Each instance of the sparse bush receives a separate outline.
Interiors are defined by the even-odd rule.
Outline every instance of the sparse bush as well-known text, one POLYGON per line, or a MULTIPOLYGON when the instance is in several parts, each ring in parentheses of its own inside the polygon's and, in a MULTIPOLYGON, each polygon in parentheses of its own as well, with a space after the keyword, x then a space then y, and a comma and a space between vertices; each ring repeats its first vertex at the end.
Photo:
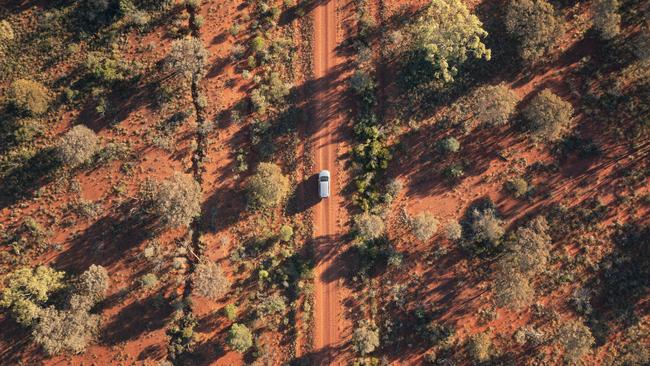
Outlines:
POLYGON ((0 45, 5 42, 13 40, 15 35, 13 29, 11 25, 8 21, 4 20, 0 20, 0 45))
POLYGON ((618 13, 620 6, 619 0, 596 0, 594 4, 594 16, 593 23, 594 27, 601 35, 604 39, 608 40, 613 38, 620 33, 621 19, 621 15, 618 13))
POLYGON ((573 115, 574 111, 570 103, 563 100, 548 89, 545 89, 533 98, 528 106, 524 109, 523 114, 524 118, 529 122, 535 138, 540 140, 553 142, 559 140, 566 131, 573 115))
POLYGON ((560 36, 562 31, 561 19, 556 16, 556 12, 554 6, 545 0, 513 0, 507 5, 505 24, 506 30, 519 42, 519 50, 521 58, 526 62, 530 64, 534 64, 543 60, 550 52, 555 43, 560 36))
POLYGON ((76 354, 84 352, 85 348, 94 338, 98 332, 100 321, 100 316, 92 314, 82 310, 58 310, 53 307, 48 307, 42 311, 40 320, 34 328, 32 334, 36 343, 43 347, 47 354, 54 355, 66 352, 76 354))
POLYGON ((22 79, 14 80, 7 91, 8 100, 15 108, 24 113, 34 116, 42 115, 48 110, 50 101, 51 99, 49 90, 46 87, 39 83, 34 81, 22 79))
POLYGON ((460 148, 460 143, 456 138, 452 137, 447 137, 438 142, 438 147, 440 151, 444 154, 449 154, 458 152, 460 148))
POLYGON ((474 128, 485 124, 497 127, 505 125, 509 122, 515 111, 518 102, 518 98, 514 92, 503 83, 498 85, 489 85, 480 87, 474 90, 466 97, 461 99, 454 107, 455 118, 463 127, 466 132, 471 132, 474 128))
POLYGON ((457 240, 461 239, 462 235, 462 228, 458 221, 454 220, 449 220, 445 226, 445 237, 449 240, 457 240))
POLYGON ((491 52, 480 40, 488 35, 481 22, 475 15, 471 14, 462 1, 458 0, 432 0, 421 17, 416 22, 411 30, 412 38, 412 49, 424 53, 426 60, 431 64, 434 80, 445 82, 452 82, 459 69, 467 60, 470 56, 476 59, 490 60, 491 52))
POLYGON ((354 227, 359 236, 365 239, 375 239, 380 237, 384 234, 385 226, 383 219, 380 216, 368 213, 363 213, 355 216, 354 221, 354 227))
POLYGON ((182 74, 186 80, 195 80, 199 79, 205 75, 205 69, 208 57, 208 53, 199 39, 194 38, 175 40, 172 45, 171 50, 166 60, 166 65, 168 70, 175 74, 182 74))
POLYGON ((580 320, 570 320, 565 322, 558 334, 558 343, 563 346, 565 351, 564 356, 566 362, 574 364, 580 361, 584 355, 588 353, 595 342, 595 341, 589 328, 580 320))
POLYGON ((149 181, 144 184, 141 190, 140 195, 143 202, 145 212, 157 218, 164 228, 172 228, 182 226, 187 226, 191 223, 193 219, 200 215, 201 209, 201 186, 191 177, 184 174, 176 173, 171 177, 164 181, 156 183, 149 181))
POLYGON ((203 261, 197 265, 193 275, 193 287, 199 295, 206 297, 214 301, 220 300, 227 292, 230 288, 230 282, 223 271, 215 262, 207 260, 209 261, 203 261))
POLYGON ((380 341, 379 330, 373 321, 366 320, 362 320, 354 330, 352 337, 352 343, 355 350, 362 356, 364 356, 374 351, 379 345, 380 341))
POLYGON ((70 300, 70 307, 74 310, 88 311, 98 302, 104 298, 110 285, 110 279, 107 271, 104 267, 97 265, 91 265, 88 270, 81 274, 78 279, 74 282, 72 294, 70 300))
POLYGON ((528 183, 525 179, 519 177, 510 180, 506 183, 506 187, 509 192, 516 198, 520 198, 524 196, 528 193, 529 188, 528 183))
POLYGON ((249 207, 256 209, 273 207, 279 205, 286 197, 289 191, 289 179, 283 175, 281 169, 278 165, 271 163, 260 163, 257 168, 255 174, 248 180, 247 187, 249 207))
POLYGON ((24 326, 29 326, 39 317, 42 310, 41 306, 47 302, 50 294, 64 287, 63 279, 66 273, 53 270, 52 268, 45 266, 39 266, 34 269, 28 268, 21 268, 16 270, 8 275, 5 280, 5 288, 0 299, 0 307, 8 308, 14 318, 20 324, 24 326))
POLYGON ((484 362, 490 359, 491 355, 491 350, 492 344, 491 335, 487 332, 485 332, 476 334, 470 338, 470 340, 468 344, 469 352, 473 359, 477 362, 484 362))
POLYGON ((89 161, 100 149, 99 140, 96 134, 88 128, 82 125, 75 126, 61 137, 56 149, 59 160, 64 164, 71 167, 76 167, 89 161))
POLYGON ((241 324, 235 323, 231 327, 228 333, 227 342, 230 348, 238 352, 243 353, 247 351, 251 347, 253 343, 252 333, 246 326, 241 324))
POLYGON ((416 238, 422 241, 425 241, 429 239, 437 232, 438 228, 439 222, 431 213, 427 212, 423 212, 412 219, 410 223, 411 230, 416 238))

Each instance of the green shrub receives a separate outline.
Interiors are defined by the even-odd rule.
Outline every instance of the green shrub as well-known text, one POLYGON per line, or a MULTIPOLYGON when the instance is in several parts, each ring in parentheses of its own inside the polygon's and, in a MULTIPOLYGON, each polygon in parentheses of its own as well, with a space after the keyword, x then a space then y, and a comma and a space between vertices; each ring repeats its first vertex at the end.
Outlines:
POLYGON ((50 100, 51 100, 49 90, 41 84, 34 81, 22 79, 19 79, 12 82, 7 92, 8 100, 15 108, 24 113, 34 116, 41 115, 48 111, 50 100))
POLYGON ((117 55, 106 56, 100 52, 90 52, 87 56, 84 66, 88 74, 95 79, 101 82, 109 84, 126 80, 132 76, 132 67, 123 60, 117 57, 117 55))
POLYGON ((255 174, 248 180, 247 187, 249 208, 258 209, 269 208, 279 205, 285 199, 289 191, 289 179, 283 175, 281 169, 278 165, 271 163, 260 163, 257 168, 255 174))
POLYGON ((233 321, 237 318, 238 312, 237 306, 233 304, 228 304, 222 309, 224 309, 224 313, 226 317, 228 320, 233 321))
POLYGON ((525 179, 518 177, 520 178, 515 178, 510 180, 506 183, 506 187, 509 192, 516 198, 520 198, 524 196, 528 193, 529 188, 528 183, 525 179))
POLYGON ((477 242, 487 242, 493 245, 498 245, 505 232, 503 221, 497 217, 495 210, 491 208, 487 208, 483 210, 475 209, 472 213, 472 222, 471 227, 473 235, 473 240, 477 242))
POLYGON ((42 311, 40 320, 34 328, 32 333, 35 343, 41 346, 49 356, 64 353, 80 354, 84 352, 87 346, 95 337, 98 334, 101 317, 82 310, 58 310, 50 306, 42 311))
POLYGON ((289 242, 292 238, 294 234, 294 232, 293 228, 289 225, 284 225, 280 228, 279 239, 284 242, 289 242))
POLYGON ((380 238, 384 233, 385 229, 385 225, 383 220, 380 216, 368 213, 365 213, 354 216, 354 228, 357 233, 361 238, 370 240, 380 238))
POLYGON ((411 30, 412 40, 411 48, 424 52, 426 60, 432 65, 433 79, 444 82, 449 82, 453 81, 461 65, 465 63, 470 56, 474 58, 490 60, 491 52, 480 40, 488 35, 481 22, 476 16, 471 14, 462 1, 458 0, 432 0, 422 15, 417 20, 411 30))
POLYGON ((155 287, 158 283, 159 282, 158 278, 155 274, 151 273, 147 273, 141 277, 139 281, 141 286, 147 289, 149 289, 155 287))
POLYGON ((573 115, 574 111, 571 104, 563 100, 548 89, 545 89, 532 99, 530 103, 523 111, 523 116, 529 124, 535 139, 539 139, 545 141, 558 141, 567 130, 573 115))
POLYGON ((221 267, 212 261, 206 260, 197 265, 193 274, 193 289, 200 295, 215 301, 221 300, 222 297, 227 293, 230 288, 230 282, 221 268, 221 267))
POLYGON ((228 333, 227 339, 227 343, 230 348, 238 352, 243 353, 247 351, 251 347, 253 343, 252 333, 246 326, 241 324, 235 323, 231 327, 228 333))
POLYGON ((453 117, 459 121, 466 132, 471 132, 474 128, 485 124, 497 127, 505 125, 509 122, 515 111, 518 102, 518 98, 514 92, 504 84, 483 86, 473 90, 469 95, 454 105, 453 112, 457 115, 453 117))
POLYGON ((437 232, 438 228, 439 222, 430 212, 424 212, 412 218, 410 224, 411 230, 414 235, 418 240, 425 241, 429 239, 437 232))
POLYGON ((606 40, 612 39, 620 33, 621 21, 621 15, 618 13, 620 6, 619 0, 596 0, 594 4, 594 16, 593 23, 594 27, 601 35, 606 40))
POLYGON ((64 288, 63 279, 66 273, 53 270, 52 268, 45 266, 39 266, 34 269, 28 268, 21 268, 14 271, 7 276, 5 280, 5 288, 0 299, 0 307, 7 308, 19 324, 26 326, 31 325, 35 319, 39 317, 41 312, 41 306, 47 302, 51 293, 64 288))
POLYGON ((438 147, 440 151, 444 154, 449 154, 458 152, 460 148, 460 143, 456 138, 452 137, 448 137, 443 139, 438 142, 438 147))
POLYGON ((174 319, 173 323, 166 332, 166 333, 169 338, 168 352, 170 359, 175 360, 179 359, 183 355, 192 351, 195 344, 195 334, 194 329, 197 324, 197 322, 192 312, 187 312, 177 311, 174 315, 174 319))
POLYGON ((355 350, 358 353, 362 356, 364 356, 374 351, 379 346, 380 342, 379 330, 373 321, 365 320, 361 320, 353 332, 352 337, 352 343, 355 350))
POLYGON ((96 134, 88 128, 82 125, 77 125, 63 135, 57 145, 56 149, 59 160, 64 164, 73 168, 89 161, 100 149, 99 140, 96 134))
POLYGON ((561 20, 556 15, 555 7, 545 0, 512 0, 507 6, 505 24, 506 29, 511 36, 518 41, 520 56, 524 61, 530 64, 534 64, 544 60, 551 51, 562 32, 561 20))
POLYGON ((260 52, 264 50, 266 46, 265 43, 264 37, 261 36, 261 35, 257 35, 259 36, 254 37, 251 42, 251 50, 254 52, 260 52))
POLYGON ((184 174, 176 173, 173 176, 161 182, 156 182, 148 181, 141 187, 140 196, 144 211, 149 214, 158 219, 163 228, 173 228, 183 226, 188 226, 201 212, 201 187, 192 177, 184 174))
POLYGON ((443 170, 443 175, 451 181, 454 182, 465 176, 465 172, 462 164, 455 162, 457 163, 452 163, 446 166, 443 170))

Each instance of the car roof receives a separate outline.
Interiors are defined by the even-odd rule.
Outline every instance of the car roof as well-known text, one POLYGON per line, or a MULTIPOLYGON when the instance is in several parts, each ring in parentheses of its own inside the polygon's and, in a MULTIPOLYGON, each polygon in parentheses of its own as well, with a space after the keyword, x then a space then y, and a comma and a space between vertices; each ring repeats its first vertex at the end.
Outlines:
POLYGON ((323 170, 319 173, 319 177, 322 176, 329 176, 330 174, 331 173, 327 170, 323 170))

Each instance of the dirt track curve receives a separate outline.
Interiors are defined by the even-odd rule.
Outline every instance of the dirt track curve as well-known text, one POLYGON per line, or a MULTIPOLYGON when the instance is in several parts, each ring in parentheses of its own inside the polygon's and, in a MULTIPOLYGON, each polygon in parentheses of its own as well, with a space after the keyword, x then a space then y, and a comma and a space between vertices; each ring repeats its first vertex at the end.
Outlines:
POLYGON ((315 295, 314 364, 323 365, 344 364, 342 352, 344 345, 343 333, 345 324, 342 300, 342 290, 338 280, 343 269, 341 264, 335 260, 340 253, 340 235, 342 230, 337 221, 342 202, 339 192, 342 184, 337 166, 337 152, 339 133, 344 122, 343 115, 343 97, 344 91, 340 72, 344 59, 337 55, 337 0, 324 0, 314 10, 314 30, 313 61, 316 90, 313 96, 313 121, 316 133, 314 137, 315 157, 315 167, 317 172, 323 169, 330 169, 332 182, 330 198, 319 201, 315 210, 316 265, 315 272, 315 295))

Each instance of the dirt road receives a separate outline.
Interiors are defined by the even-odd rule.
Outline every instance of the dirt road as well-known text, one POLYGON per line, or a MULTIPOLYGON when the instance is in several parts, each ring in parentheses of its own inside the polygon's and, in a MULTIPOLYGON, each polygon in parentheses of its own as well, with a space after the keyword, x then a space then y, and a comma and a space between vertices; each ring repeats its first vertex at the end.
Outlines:
POLYGON ((339 224, 339 213, 342 201, 339 193, 342 182, 341 175, 336 163, 339 137, 344 122, 343 115, 343 103, 344 87, 342 71, 343 57, 337 55, 337 0, 323 0, 314 10, 314 31, 313 60, 316 91, 313 96, 313 114, 315 157, 315 167, 317 172, 323 169, 330 169, 332 182, 330 198, 319 201, 315 211, 316 264, 315 273, 315 295, 314 364, 325 365, 344 364, 343 353, 346 329, 342 301, 342 291, 339 280, 343 271, 340 259, 337 259, 341 251, 340 244, 340 236, 342 229, 339 224))

